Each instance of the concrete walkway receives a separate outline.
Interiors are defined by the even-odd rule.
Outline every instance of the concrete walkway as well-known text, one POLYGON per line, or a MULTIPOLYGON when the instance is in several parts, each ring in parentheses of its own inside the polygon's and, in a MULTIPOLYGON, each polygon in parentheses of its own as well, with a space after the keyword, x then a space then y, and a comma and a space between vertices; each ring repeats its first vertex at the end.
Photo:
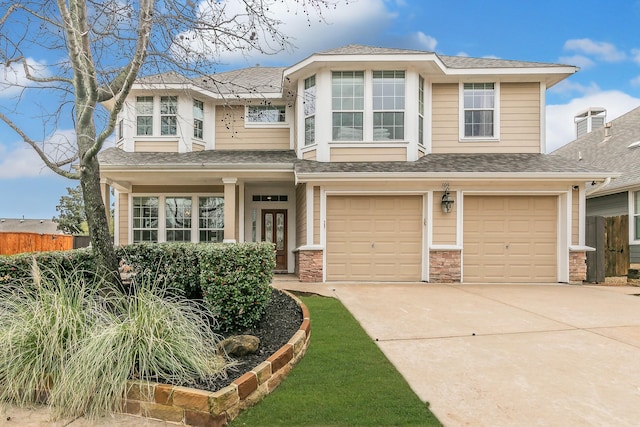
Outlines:
MULTIPOLYGON (((417 284, 336 284, 314 284, 320 294, 334 295, 343 302, 423 401, 428 401, 434 414, 447 426, 640 426, 640 296, 640 288, 558 285, 455 285, 417 284)), ((312 291, 311 285, 283 283, 283 287, 312 291)))

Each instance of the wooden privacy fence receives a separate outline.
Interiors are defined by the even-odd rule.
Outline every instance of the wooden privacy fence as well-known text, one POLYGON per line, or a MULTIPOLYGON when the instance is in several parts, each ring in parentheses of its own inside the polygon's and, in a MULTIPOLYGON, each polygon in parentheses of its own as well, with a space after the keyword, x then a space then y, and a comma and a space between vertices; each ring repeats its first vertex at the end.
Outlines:
POLYGON ((629 268, 629 215, 623 215, 614 217, 590 216, 586 218, 586 245, 595 248, 596 252, 587 252, 587 282, 603 283, 606 277, 617 277, 626 276, 629 268))
POLYGON ((69 235, 51 234, 44 234, 23 232, 17 233, 8 233, 0 232, 0 255, 11 255, 19 253, 30 252, 55 251, 70 250, 74 248, 74 236, 69 235))

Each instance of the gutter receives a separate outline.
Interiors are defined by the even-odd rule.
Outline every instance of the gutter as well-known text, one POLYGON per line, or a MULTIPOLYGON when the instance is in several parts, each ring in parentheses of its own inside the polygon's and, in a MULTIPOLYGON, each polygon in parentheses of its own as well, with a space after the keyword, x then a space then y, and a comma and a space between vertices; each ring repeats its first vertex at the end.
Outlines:
POLYGON ((599 191, 609 185, 612 179, 611 177, 607 177, 604 181, 595 187, 585 192, 585 197, 589 196, 594 193, 599 191))

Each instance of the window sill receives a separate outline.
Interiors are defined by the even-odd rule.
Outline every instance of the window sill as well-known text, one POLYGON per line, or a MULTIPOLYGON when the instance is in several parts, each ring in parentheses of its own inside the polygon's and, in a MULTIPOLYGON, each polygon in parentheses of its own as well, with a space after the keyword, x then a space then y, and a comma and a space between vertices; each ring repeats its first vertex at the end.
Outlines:
POLYGON ((492 143, 500 142, 500 138, 498 137, 495 137, 491 138, 459 138, 459 142, 464 143, 481 143, 488 142, 492 143))
POLYGON ((404 140, 385 140, 383 141, 330 141, 328 145, 341 146, 353 146, 357 147, 368 146, 405 146, 409 144, 409 142, 404 140))
POLYGON ((265 129, 272 128, 289 128, 291 127, 289 122, 266 123, 261 123, 245 122, 244 125, 245 128, 261 128, 265 129))

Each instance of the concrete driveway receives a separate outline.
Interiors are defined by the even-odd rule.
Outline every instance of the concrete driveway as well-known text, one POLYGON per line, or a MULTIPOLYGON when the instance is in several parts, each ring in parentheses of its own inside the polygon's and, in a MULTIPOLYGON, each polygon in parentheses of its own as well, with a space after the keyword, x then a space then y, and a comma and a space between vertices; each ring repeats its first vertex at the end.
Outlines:
POLYGON ((428 401, 439 420, 448 426, 640 426, 640 297, 631 295, 640 292, 640 288, 624 288, 559 285, 456 285, 414 284, 322 284, 326 291, 332 290, 362 325, 423 401, 428 401))

